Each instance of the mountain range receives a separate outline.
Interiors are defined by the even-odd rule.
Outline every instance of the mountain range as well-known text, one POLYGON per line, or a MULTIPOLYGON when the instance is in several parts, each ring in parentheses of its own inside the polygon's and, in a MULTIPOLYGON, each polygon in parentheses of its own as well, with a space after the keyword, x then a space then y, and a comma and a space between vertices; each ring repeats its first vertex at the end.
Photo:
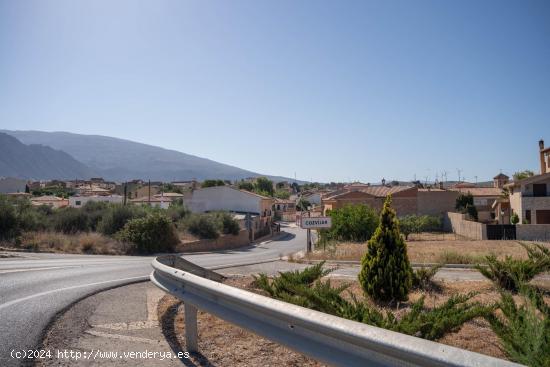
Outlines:
POLYGON ((236 180, 251 177, 265 176, 275 181, 292 180, 284 177, 264 175, 197 156, 146 144, 111 137, 96 135, 85 135, 66 132, 20 131, 0 130, 0 176, 6 176, 30 179, 42 179, 61 178, 66 179, 98 177, 116 181, 125 181, 139 178, 160 181, 219 179, 236 180))

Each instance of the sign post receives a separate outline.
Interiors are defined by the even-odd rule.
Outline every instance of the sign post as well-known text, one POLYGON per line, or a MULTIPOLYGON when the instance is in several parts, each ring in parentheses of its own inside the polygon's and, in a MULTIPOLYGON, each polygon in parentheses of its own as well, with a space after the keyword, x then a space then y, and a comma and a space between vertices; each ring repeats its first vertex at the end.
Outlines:
POLYGON ((330 228, 332 224, 331 217, 310 217, 308 211, 308 217, 302 216, 301 221, 301 228, 307 229, 307 244, 306 249, 308 253, 312 251, 312 244, 311 229, 317 229, 330 228))

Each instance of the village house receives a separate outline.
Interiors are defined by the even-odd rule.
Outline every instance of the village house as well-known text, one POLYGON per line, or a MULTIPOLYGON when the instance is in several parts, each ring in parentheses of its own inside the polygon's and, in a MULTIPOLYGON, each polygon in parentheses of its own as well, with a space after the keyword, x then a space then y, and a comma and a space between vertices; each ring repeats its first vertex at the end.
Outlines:
POLYGON ((172 201, 170 198, 158 197, 153 196, 151 197, 145 196, 139 198, 131 199, 130 202, 131 203, 135 205, 145 205, 164 209, 168 209, 172 201))
POLYGON ((274 215, 273 209, 274 199, 250 192, 244 190, 240 190, 229 186, 216 186, 196 190, 192 192, 191 198, 184 201, 187 207, 193 212, 202 212, 225 211, 242 214, 247 214, 256 218, 251 229, 255 232, 263 235, 270 233, 274 215))
POLYGON ((508 190, 509 196, 498 198, 493 204, 499 224, 510 224, 510 218, 513 214, 517 214, 519 220, 519 224, 550 224, 550 148, 545 148, 543 140, 539 140, 539 152, 540 174, 517 181, 504 184, 504 188, 508 190))
POLYGON ((34 197, 29 200, 31 200, 31 204, 36 206, 45 205, 49 206, 56 209, 68 206, 69 205, 69 201, 70 200, 59 197, 53 196, 37 196, 39 197, 34 197))
POLYGON ((123 196, 117 195, 94 195, 92 196, 73 196, 69 197, 69 206, 75 208, 79 208, 83 206, 88 202, 103 202, 119 204, 123 204, 123 196))
POLYGON ((274 203, 272 207, 276 218, 283 221, 295 221, 296 215, 296 201, 288 199, 283 199, 275 198, 274 203))
POLYGON ((449 189, 450 191, 454 191, 460 194, 470 194, 473 196, 474 204, 478 213, 478 222, 491 222, 495 220, 494 210, 492 206, 495 200, 502 196, 503 188, 502 182, 505 180, 501 179, 497 179, 500 175, 495 177, 493 187, 479 187, 471 183, 461 183, 454 186, 449 189))
POLYGON ((381 210, 385 199, 387 195, 392 195, 392 205, 399 216, 403 216, 413 214, 417 214, 417 197, 418 189, 413 186, 397 186, 375 185, 363 185, 359 186, 355 185, 335 192, 322 198, 322 211, 325 216, 328 211, 338 209, 348 205, 364 204, 377 210, 381 210))
POLYGON ((179 193, 171 192, 162 192, 158 194, 153 195, 155 196, 153 197, 160 198, 168 199, 172 202, 175 202, 179 200, 183 200, 186 197, 190 198, 192 194, 188 193, 187 195, 179 193))

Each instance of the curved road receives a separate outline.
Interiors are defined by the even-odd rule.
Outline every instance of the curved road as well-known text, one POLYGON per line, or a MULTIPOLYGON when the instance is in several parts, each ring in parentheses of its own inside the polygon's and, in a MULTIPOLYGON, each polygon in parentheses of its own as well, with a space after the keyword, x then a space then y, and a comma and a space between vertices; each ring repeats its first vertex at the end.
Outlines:
MULTIPOLYGON (((10 356, 12 350, 35 349, 41 341, 43 333, 49 322, 60 312, 78 300, 93 293, 117 286, 147 279, 152 269, 150 265, 153 257, 109 256, 30 253, 23 253, 16 257, 0 259, 0 366, 12 366, 22 364, 10 356)), ((212 253, 185 255, 186 259, 207 268, 217 268, 273 260, 305 248, 305 231, 298 228, 283 227, 284 233, 274 240, 239 249, 212 253)))

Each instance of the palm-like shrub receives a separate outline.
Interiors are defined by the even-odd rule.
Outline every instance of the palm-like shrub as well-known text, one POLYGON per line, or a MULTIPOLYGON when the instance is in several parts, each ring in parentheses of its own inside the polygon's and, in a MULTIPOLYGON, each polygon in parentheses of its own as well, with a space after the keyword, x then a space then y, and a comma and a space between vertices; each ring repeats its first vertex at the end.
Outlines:
POLYGON ((475 294, 455 295, 442 305, 431 309, 424 308, 424 297, 413 303, 410 311, 398 318, 390 311, 382 312, 363 301, 359 301, 354 295, 350 295, 350 299, 346 299, 341 294, 349 285, 333 287, 330 280, 320 280, 331 271, 323 269, 323 262, 300 271, 281 272, 276 278, 269 279, 264 273, 255 278, 255 286, 267 292, 271 297, 300 306, 367 324, 432 340, 438 339, 450 332, 455 331, 464 323, 476 317, 488 317, 494 308, 470 301, 475 294))
POLYGON ((380 215, 380 223, 373 236, 368 242, 368 248, 361 262, 361 270, 359 274, 359 281, 365 293, 378 301, 399 301, 406 300, 412 284, 412 270, 408 258, 406 245, 399 231, 399 226, 395 212, 391 207, 391 196, 388 196, 380 215))
POLYGON ((496 256, 492 254, 485 257, 485 266, 479 264, 475 267, 482 274, 503 289, 515 292, 519 290, 521 284, 531 281, 537 275, 543 272, 550 270, 550 250, 542 245, 538 244, 529 245, 520 243, 527 252, 528 259, 515 259, 510 256, 506 256, 503 260, 499 260, 496 256))
POLYGON ((536 289, 523 285, 520 289, 524 300, 520 306, 516 304, 511 294, 507 292, 502 292, 500 301, 498 306, 502 313, 487 316, 493 330, 501 341, 504 350, 508 358, 516 362, 535 367, 545 367, 550 366, 550 307, 544 301, 542 294, 536 289))

